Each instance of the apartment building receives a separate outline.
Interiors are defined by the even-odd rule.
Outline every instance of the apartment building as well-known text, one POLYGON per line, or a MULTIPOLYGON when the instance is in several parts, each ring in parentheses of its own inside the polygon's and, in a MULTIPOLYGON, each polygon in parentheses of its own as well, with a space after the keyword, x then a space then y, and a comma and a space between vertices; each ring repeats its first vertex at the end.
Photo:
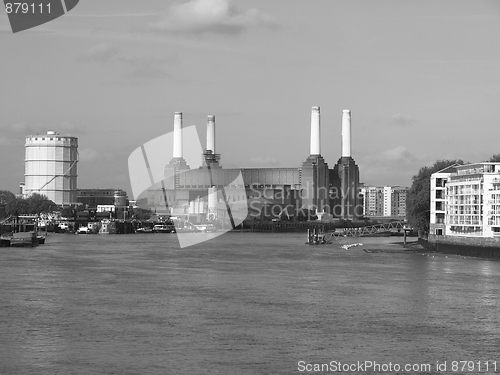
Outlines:
POLYGON ((488 162, 451 166, 431 175, 430 184, 430 234, 454 236, 479 237, 491 237, 500 236, 500 163, 488 162))

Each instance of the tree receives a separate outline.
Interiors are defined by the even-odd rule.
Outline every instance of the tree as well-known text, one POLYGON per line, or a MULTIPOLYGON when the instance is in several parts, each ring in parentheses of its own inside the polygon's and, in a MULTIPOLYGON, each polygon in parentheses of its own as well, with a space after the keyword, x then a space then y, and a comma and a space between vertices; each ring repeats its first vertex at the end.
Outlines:
POLYGON ((11 215, 15 214, 16 206, 16 197, 12 192, 4 190, 0 190, 0 203, 1 205, 5 205, 5 211, 6 215, 11 215))
POLYGON ((466 164, 460 159, 458 160, 438 160, 430 167, 422 167, 417 175, 413 176, 412 181, 413 179, 412 185, 408 193, 407 206, 407 219, 410 226, 420 233, 429 233, 430 209, 430 178, 432 174, 452 165, 457 164, 466 164))
POLYGON ((68 218, 73 218, 75 214, 75 212, 83 211, 85 208, 84 209, 83 205, 71 205, 63 208, 60 210, 61 217, 68 218))
POLYGON ((495 154, 487 161, 492 162, 500 162, 500 154, 495 154))
POLYGON ((148 220, 151 216, 151 212, 152 211, 141 208, 137 207, 138 208, 132 208, 132 218, 139 220, 148 220))
POLYGON ((20 198, 15 199, 11 210, 9 214, 13 215, 34 214, 48 213, 53 211, 57 209, 57 205, 52 201, 48 199, 45 195, 41 195, 36 193, 34 193, 28 197, 24 199, 20 198))
POLYGON ((27 212, 25 213, 32 214, 36 214, 38 215, 42 213, 47 213, 55 211, 58 208, 56 204, 44 195, 33 193, 27 198, 25 200, 27 212))

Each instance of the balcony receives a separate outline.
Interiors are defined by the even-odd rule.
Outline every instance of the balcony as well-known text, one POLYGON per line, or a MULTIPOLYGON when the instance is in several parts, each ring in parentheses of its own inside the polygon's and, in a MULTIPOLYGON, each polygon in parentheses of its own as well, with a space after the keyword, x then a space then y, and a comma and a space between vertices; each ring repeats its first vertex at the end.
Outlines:
POLYGON ((436 211, 444 211, 445 209, 445 205, 443 203, 445 202, 436 202, 436 203, 435 207, 436 211))

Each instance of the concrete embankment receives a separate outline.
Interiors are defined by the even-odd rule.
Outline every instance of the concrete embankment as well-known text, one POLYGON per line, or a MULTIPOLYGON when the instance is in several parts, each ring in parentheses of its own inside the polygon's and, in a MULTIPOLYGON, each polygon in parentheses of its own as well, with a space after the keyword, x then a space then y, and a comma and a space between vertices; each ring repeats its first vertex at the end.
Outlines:
POLYGON ((453 254, 465 256, 479 257, 500 259, 500 238, 476 238, 466 237, 444 236, 429 235, 427 239, 419 238, 419 242, 422 247, 429 251, 433 251, 448 254, 453 254))

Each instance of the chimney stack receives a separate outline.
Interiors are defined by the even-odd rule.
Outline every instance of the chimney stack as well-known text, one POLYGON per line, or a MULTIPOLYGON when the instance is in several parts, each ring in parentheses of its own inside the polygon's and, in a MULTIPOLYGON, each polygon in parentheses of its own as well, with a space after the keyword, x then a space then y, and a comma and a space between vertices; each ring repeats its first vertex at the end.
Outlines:
POLYGON ((343 110, 342 125, 342 157, 350 157, 351 155, 351 111, 349 110, 343 110))
POLYGON ((313 105, 311 115, 311 130, 310 151, 310 155, 320 155, 320 107, 314 106, 313 105))
POLYGON ((210 115, 208 116, 207 127, 207 142, 206 151, 212 151, 212 154, 215 154, 215 117, 214 115, 210 115))
POLYGON ((173 143, 174 141, 173 148, 173 158, 182 158, 183 154, 182 133, 182 112, 175 112, 174 119, 174 128, 173 143))

